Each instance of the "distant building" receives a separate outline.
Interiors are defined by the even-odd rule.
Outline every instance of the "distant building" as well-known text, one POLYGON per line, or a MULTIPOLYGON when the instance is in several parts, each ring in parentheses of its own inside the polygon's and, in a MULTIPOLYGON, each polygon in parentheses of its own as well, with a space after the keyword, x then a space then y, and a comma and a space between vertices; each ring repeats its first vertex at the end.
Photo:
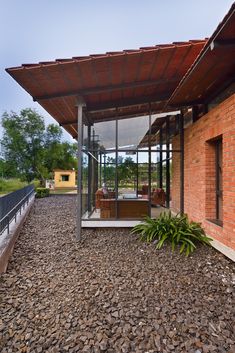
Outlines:
POLYGON ((75 188, 76 186, 76 171, 74 170, 63 170, 58 169, 54 170, 54 185, 55 189, 60 188, 75 188))

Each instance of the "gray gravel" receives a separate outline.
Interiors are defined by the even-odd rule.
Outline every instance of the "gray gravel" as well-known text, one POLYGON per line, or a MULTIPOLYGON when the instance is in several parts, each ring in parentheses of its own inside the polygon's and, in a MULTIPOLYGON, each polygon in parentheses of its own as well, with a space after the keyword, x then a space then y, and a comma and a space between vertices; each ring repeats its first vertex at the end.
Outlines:
POLYGON ((199 247, 193 255, 188 258, 172 252, 168 246, 159 251, 155 250, 153 245, 147 245, 141 242, 127 230, 83 230, 83 241, 79 245, 74 241, 75 229, 75 198, 71 196, 54 196, 47 199, 37 200, 17 243, 7 273, 0 277, 0 349, 1 353, 20 352, 95 352, 145 353, 162 352, 198 353, 215 352, 235 352, 234 298, 233 294, 234 278, 234 264, 212 248, 199 247))

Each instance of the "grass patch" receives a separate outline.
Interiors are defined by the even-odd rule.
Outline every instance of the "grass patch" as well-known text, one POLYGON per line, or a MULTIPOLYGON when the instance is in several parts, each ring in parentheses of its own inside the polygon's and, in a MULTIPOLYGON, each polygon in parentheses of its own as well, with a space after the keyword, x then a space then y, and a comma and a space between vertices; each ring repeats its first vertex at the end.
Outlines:
POLYGON ((18 179, 0 179, 0 194, 7 194, 11 192, 15 191, 24 187, 28 185, 27 182, 23 182, 18 179))

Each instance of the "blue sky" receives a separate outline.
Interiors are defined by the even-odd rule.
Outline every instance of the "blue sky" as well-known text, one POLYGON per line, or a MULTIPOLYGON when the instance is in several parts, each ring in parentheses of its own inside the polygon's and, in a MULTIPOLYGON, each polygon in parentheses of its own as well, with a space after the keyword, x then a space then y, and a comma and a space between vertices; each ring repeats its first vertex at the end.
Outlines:
MULTIPOLYGON (((14 111, 18 112, 22 109, 28 107, 34 108, 45 117, 47 122, 56 122, 37 103, 33 102, 31 97, 5 72, 5 67, 19 66, 24 63, 31 63, 36 62, 109 51, 136 48, 164 43, 209 37, 213 32, 232 4, 233 0, 114 0, 8 0, 0 0, 0 12, 1 16, 0 31, 0 116, 5 111, 14 111)), ((66 132, 63 137, 72 141, 66 132)))

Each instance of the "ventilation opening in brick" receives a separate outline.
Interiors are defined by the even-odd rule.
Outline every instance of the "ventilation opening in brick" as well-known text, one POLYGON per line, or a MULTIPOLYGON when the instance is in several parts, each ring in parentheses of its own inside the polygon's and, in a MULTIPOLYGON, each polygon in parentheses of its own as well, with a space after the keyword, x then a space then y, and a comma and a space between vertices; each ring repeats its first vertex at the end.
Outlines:
POLYGON ((216 223, 217 225, 222 226, 223 224, 223 194, 222 190, 223 184, 223 163, 222 138, 220 135, 218 138, 211 140, 207 141, 206 146, 206 211, 206 218, 212 222, 216 223))

